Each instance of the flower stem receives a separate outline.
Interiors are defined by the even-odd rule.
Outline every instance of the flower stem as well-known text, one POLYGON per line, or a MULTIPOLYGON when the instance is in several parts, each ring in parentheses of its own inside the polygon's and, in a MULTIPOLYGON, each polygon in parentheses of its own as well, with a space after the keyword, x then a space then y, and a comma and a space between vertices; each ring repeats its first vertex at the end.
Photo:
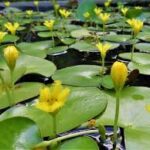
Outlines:
POLYGON ((114 127, 114 144, 115 144, 117 140, 117 136, 118 124, 119 113, 120 101, 120 91, 116 91, 116 107, 115 114, 114 127))
POLYGON ((105 58, 102 57, 102 77, 105 71, 105 58))
POLYGON ((45 141, 40 143, 35 146, 35 148, 41 147, 45 147, 51 145, 53 143, 65 140, 71 138, 83 135, 87 134, 98 133, 98 130, 87 130, 85 131, 81 131, 76 133, 72 133, 67 135, 61 136, 63 137, 58 137, 49 141, 45 141))
POLYGON ((131 61, 133 61, 133 56, 135 48, 135 40, 134 42, 135 38, 133 38, 133 42, 131 54, 131 61))

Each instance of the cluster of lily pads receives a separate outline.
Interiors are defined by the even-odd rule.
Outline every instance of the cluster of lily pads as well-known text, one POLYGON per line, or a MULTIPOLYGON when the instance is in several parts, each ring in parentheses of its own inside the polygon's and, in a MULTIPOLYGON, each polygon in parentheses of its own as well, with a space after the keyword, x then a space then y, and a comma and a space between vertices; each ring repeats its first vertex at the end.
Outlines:
POLYGON ((82 0, 77 7, 68 9, 61 7, 56 0, 49 1, 53 4, 54 9, 44 12, 40 11, 40 1, 34 0, 35 11, 31 10, 23 11, 17 8, 11 7, 12 4, 8 1, 4 3, 5 7, 0 14, 0 90, 0 149, 5 150, 27 150, 31 149, 36 150, 83 150, 87 149, 92 150, 106 149, 149 150, 150 128, 150 83, 148 80, 150 79, 150 24, 150 15, 146 8, 126 6, 119 2, 117 7, 111 7, 112 0, 107 0, 101 8, 92 0, 82 0), (145 79, 147 79, 148 87, 144 86, 145 79))

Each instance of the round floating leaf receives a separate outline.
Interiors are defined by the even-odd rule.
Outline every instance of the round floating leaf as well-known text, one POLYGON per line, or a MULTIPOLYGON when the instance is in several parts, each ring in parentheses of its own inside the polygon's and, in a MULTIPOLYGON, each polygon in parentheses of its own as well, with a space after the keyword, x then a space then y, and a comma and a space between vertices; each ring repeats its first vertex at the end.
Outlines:
POLYGON ((131 70, 138 69, 140 73, 141 74, 150 75, 150 64, 140 64, 135 62, 131 62, 128 64, 128 68, 131 70))
MULTIPOLYGON (((56 69, 55 65, 51 62, 43 59, 41 58, 36 57, 23 54, 22 53, 17 61, 16 68, 21 68, 19 67, 24 66, 26 67, 26 71, 25 71, 24 75, 26 74, 35 73, 48 77, 49 77, 54 73, 56 69)), ((5 70, 9 69, 8 68, 6 64, 3 59, 1 59, 0 64, 0 68, 4 69, 5 70)))
MULTIPOLYGON (((124 128, 125 140, 126 145, 126 149, 131 150, 135 149, 137 150, 141 150, 141 149, 145 150, 149 150, 150 145, 149 141, 150 137, 150 113, 147 109, 147 105, 149 105, 150 103, 149 99, 150 95, 150 88, 142 87, 127 87, 125 88, 124 88, 121 94, 120 103, 120 108, 119 123, 118 121, 119 126, 124 128)), ((114 92, 107 92, 108 100, 108 104, 105 113, 100 117, 98 121, 102 124, 107 125, 113 125, 114 121, 115 111, 115 105, 116 101, 114 92)))
POLYGON ((101 84, 101 79, 99 75, 100 70, 100 66, 92 65, 77 65, 79 66, 68 67, 63 69, 57 70, 53 76, 51 77, 55 80, 61 80, 63 84, 75 86, 88 86, 88 87, 92 86, 96 87, 94 86, 99 86, 100 82, 101 84))
POLYGON ((53 121, 52 116, 48 113, 36 108, 33 106, 16 106, 6 111, 2 114, 1 113, 0 120, 4 120, 9 118, 18 117, 24 117, 28 118, 32 120, 36 123, 40 130, 40 132, 43 138, 44 137, 49 136, 53 134, 53 121), (44 124, 43 122, 44 119, 44 124))
POLYGON ((72 129, 91 119, 96 116, 101 114, 105 110, 107 103, 107 98, 105 94, 103 92, 96 88, 90 87, 73 87, 69 89, 71 89, 71 93, 68 99, 68 100, 62 109, 57 113, 56 118, 57 129, 57 133, 61 133, 72 129))
POLYGON ((82 52, 83 51, 89 52, 94 51, 96 51, 97 53, 96 47, 90 43, 85 41, 80 41, 76 42, 76 43, 71 45, 70 48, 76 49, 82 52))
POLYGON ((43 25, 39 26, 41 25, 37 26, 36 26, 32 29, 35 31, 47 31, 49 29, 45 26, 41 26, 43 25))
MULTIPOLYGON (((85 52, 98 52, 98 51, 95 45, 93 45, 93 44, 86 41, 79 41, 74 44, 69 47, 72 48, 79 50, 80 52, 84 51, 85 52)), ((111 43, 110 42, 111 46, 110 50, 113 49, 117 48, 119 45, 120 44, 115 43, 111 43)))
POLYGON ((60 145, 57 149, 58 150, 86 150, 84 149, 89 150, 100 150, 96 142, 96 140, 95 142, 92 138, 88 137, 79 137, 77 138, 76 138, 69 140, 66 141, 61 144, 60 145))
POLYGON ((103 77, 102 80, 101 85, 106 88, 109 89, 113 89, 114 87, 114 85, 112 79, 110 75, 107 75, 103 77))
POLYGON ((150 52, 150 43, 139 43, 135 45, 135 48, 142 52, 150 52))
POLYGON ((19 37, 15 35, 13 35, 7 34, 4 38, 3 42, 2 43, 15 42, 19 40, 19 37))
MULTIPOLYGON (((150 66, 150 54, 144 53, 134 53, 133 56, 133 62, 139 63, 141 65, 148 65, 149 64, 150 66)), ((120 56, 121 58, 130 60, 131 58, 131 53, 123 53, 119 54, 119 58, 120 56)))
POLYGON ((104 35, 106 36, 102 37, 102 39, 107 41, 114 42, 125 42, 131 39, 131 36, 129 35, 104 35))
POLYGON ((45 58, 46 56, 46 51, 50 46, 51 48, 52 42, 53 41, 42 41, 38 42, 26 43, 27 42, 20 43, 17 45, 23 53, 33 56, 42 57, 40 58, 45 58))
POLYGON ((138 38, 144 41, 149 42, 150 42, 150 37, 149 32, 141 32, 140 34, 139 32, 138 38))
MULTIPOLYGON (((16 85, 14 90, 12 94, 12 92, 10 92, 10 97, 13 97, 13 103, 16 104, 16 103, 24 101, 34 97, 38 95, 39 94, 39 90, 43 87, 43 84, 39 83, 34 83, 36 82, 32 83, 33 82, 27 83, 27 82, 25 83, 21 83, 16 85)), ((10 105, 9 102, 10 102, 8 98, 8 96, 5 91, 1 91, 0 100, 0 109, 8 107, 10 105)))
POLYGON ((48 31, 50 32, 39 32, 38 35, 40 37, 46 38, 51 37, 67 37, 70 35, 68 33, 60 32, 54 31, 56 32, 52 32, 48 31))
POLYGON ((66 52, 68 48, 68 46, 59 46, 51 48, 50 47, 47 51, 47 54, 50 55, 56 54, 59 53, 66 52))
POLYGON ((89 31, 85 29, 81 29, 73 31, 72 30, 71 35, 72 37, 77 38, 90 37, 91 36, 90 31, 89 31))
POLYGON ((9 119, 0 122, 0 149, 3 150, 24 150, 31 149, 37 144, 42 141, 39 130, 33 121, 30 120, 30 119, 18 117, 13 118, 9 119))
POLYGON ((71 38, 60 38, 61 42, 66 45, 69 45, 74 43, 75 41, 75 39, 71 38))

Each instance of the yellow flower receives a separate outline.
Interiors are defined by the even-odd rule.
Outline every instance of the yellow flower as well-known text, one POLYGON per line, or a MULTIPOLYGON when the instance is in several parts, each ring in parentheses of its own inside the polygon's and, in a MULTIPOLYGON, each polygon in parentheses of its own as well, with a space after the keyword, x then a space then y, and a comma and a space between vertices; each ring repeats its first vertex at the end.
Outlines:
POLYGON ((4 4, 7 8, 8 7, 10 6, 10 3, 11 2, 8 1, 4 2, 4 4))
POLYGON ((116 91, 119 91, 123 88, 126 81, 127 80, 128 72, 126 65, 124 63, 116 61, 112 66, 111 71, 111 76, 114 84, 114 88, 115 86, 116 91))
POLYGON ((111 44, 107 43, 102 43, 98 42, 100 43, 96 44, 96 46, 101 54, 101 58, 102 56, 103 60, 106 56, 106 54, 111 47, 111 44))
POLYGON ((33 10, 27 10, 26 13, 28 16, 32 16, 33 12, 33 10))
POLYGON ((100 13, 99 16, 103 23, 104 24, 106 24, 108 21, 110 17, 110 14, 108 13, 100 13))
POLYGON ((70 16, 71 12, 66 10, 67 9, 59 9, 59 13, 60 13, 62 17, 67 18, 70 16))
POLYGON ((94 9, 95 14, 98 16, 99 16, 102 11, 102 9, 97 7, 94 9))
POLYGON ((126 16, 126 14, 128 10, 128 8, 124 7, 125 8, 121 8, 121 11, 124 16, 126 16))
POLYGON ((104 5, 105 7, 109 7, 111 3, 112 0, 109 0, 105 2, 104 5))
POLYGON ((145 108, 147 112, 150 112, 150 104, 146 104, 148 105, 145 105, 145 108))
POLYGON ((4 38, 7 33, 8 32, 0 32, 0 44, 2 42, 4 38))
POLYGON ((17 22, 13 24, 10 22, 7 23, 3 25, 8 29, 9 32, 10 30, 11 34, 15 35, 16 33, 16 31, 19 27, 20 26, 18 22, 17 24, 17 22))
POLYGON ((127 22, 131 27, 133 30, 135 36, 137 36, 138 33, 142 30, 143 26, 143 22, 137 19, 128 19, 127 22))
POLYGON ((15 46, 9 46, 5 48, 4 51, 4 57, 7 63, 9 68, 12 70, 15 68, 16 62, 19 56, 19 52, 16 48, 15 46))
POLYGON ((70 89, 68 88, 64 88, 61 83, 62 82, 58 80, 56 81, 55 81, 53 85, 49 88, 50 87, 45 87, 42 89, 41 89, 39 98, 35 105, 38 108, 44 111, 52 113, 53 112, 55 112, 61 108, 65 103, 70 92, 70 89))
POLYGON ((38 6, 39 5, 39 1, 38 0, 34 0, 34 2, 33 2, 35 6, 38 6))
POLYGON ((90 17, 90 13, 88 12, 86 12, 82 15, 86 18, 89 18, 90 17))
POLYGON ((53 28, 55 21, 53 20, 46 20, 44 23, 44 24, 49 30, 53 30, 53 28))

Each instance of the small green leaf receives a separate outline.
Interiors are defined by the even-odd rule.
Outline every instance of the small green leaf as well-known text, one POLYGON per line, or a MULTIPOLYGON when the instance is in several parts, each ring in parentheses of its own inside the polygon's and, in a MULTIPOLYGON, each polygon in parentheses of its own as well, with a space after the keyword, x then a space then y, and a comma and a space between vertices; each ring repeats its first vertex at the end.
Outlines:
POLYGON ((26 118, 16 117, 17 118, 13 118, 5 120, 0 122, 0 149, 3 150, 27 150, 31 149, 37 144, 42 141, 39 130, 33 121, 30 120, 26 118))
POLYGON ((84 136, 86 137, 79 137, 69 140, 66 141, 59 145, 60 146, 56 149, 59 150, 100 150, 96 142, 96 140, 95 142, 92 138, 88 137, 84 136))

